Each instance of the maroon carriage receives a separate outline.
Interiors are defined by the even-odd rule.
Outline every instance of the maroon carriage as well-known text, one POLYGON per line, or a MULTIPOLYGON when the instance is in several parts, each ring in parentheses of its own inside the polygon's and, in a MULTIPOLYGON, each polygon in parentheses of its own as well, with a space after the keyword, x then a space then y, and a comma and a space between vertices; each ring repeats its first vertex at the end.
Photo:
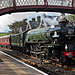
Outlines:
POLYGON ((6 35, 8 36, 4 36, 0 37, 0 46, 2 47, 9 48, 10 46, 10 35, 6 35))

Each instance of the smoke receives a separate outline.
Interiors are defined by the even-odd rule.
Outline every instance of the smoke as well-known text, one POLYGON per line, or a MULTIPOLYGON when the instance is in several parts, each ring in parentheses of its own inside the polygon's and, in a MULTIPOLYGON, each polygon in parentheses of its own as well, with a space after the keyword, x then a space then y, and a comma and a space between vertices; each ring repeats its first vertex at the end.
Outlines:
POLYGON ((59 16, 49 16, 51 17, 46 17, 44 18, 47 25, 49 26, 50 24, 51 28, 54 28, 56 24, 57 26, 58 24, 57 17, 59 16))
POLYGON ((51 29, 52 28, 54 28, 56 24, 57 26, 58 24, 57 17, 54 17, 52 21, 51 29))

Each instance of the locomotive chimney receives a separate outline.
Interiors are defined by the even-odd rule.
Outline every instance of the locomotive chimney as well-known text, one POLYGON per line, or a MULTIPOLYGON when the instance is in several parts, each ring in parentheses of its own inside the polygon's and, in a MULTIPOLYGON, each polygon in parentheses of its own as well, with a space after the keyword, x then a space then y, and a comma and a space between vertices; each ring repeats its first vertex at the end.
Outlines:
POLYGON ((35 18, 32 18, 32 21, 35 21, 35 18))
POLYGON ((41 20, 41 17, 39 16, 37 16, 37 24, 40 24, 41 20))

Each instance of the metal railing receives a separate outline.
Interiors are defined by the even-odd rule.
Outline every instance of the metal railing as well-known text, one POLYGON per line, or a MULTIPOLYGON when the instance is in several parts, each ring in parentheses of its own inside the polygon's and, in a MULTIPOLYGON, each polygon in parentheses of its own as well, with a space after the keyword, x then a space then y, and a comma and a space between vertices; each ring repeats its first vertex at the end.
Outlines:
POLYGON ((50 6, 48 5, 53 6, 64 6, 71 7, 75 7, 75 0, 0 0, 0 9, 6 8, 9 7, 24 6, 31 6, 38 5, 38 6, 42 5, 46 5, 50 6))
POLYGON ((73 7, 75 7, 75 0, 71 1, 73 2, 73 7))
POLYGON ((1 9, 9 7, 13 7, 13 0, 0 0, 0 9, 1 9))
POLYGON ((65 6, 72 7, 72 0, 47 0, 48 4, 48 5, 61 6, 65 6))

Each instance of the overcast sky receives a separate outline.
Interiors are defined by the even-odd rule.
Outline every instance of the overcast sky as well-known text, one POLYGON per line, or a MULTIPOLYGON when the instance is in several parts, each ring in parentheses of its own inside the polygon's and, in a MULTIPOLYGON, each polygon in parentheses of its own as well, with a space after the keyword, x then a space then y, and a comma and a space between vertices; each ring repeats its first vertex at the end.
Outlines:
POLYGON ((33 19, 32 18, 32 17, 36 18, 36 16, 42 16, 43 13, 44 15, 44 13, 48 15, 54 16, 58 15, 56 16, 60 15, 60 13, 48 12, 38 12, 40 13, 32 12, 21 12, 23 13, 19 12, 21 13, 17 12, 19 13, 13 13, 9 15, 9 14, 4 15, 0 16, 0 32, 8 32, 10 30, 8 26, 9 25, 10 25, 16 21, 20 21, 26 18, 29 20, 33 19))

